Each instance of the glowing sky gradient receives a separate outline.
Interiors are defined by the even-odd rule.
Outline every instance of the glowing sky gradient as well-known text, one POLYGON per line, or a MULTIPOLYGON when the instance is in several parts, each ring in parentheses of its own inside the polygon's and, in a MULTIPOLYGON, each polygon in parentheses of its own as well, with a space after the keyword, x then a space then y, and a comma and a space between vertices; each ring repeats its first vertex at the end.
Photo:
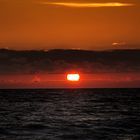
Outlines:
POLYGON ((130 44, 129 48, 135 48, 132 44, 140 44, 140 27, 139 29, 140 21, 140 0, 77 0, 0 0, 0 48, 21 49, 48 49, 61 48, 92 49, 102 49, 115 48, 118 46, 110 44, 130 44))
POLYGON ((91 8, 106 7, 122 7, 129 6, 133 6, 136 4, 128 3, 118 3, 120 2, 116 3, 118 2, 106 3, 68 3, 64 2, 66 3, 62 2, 64 3, 60 2, 41 2, 41 4, 45 4, 48 5, 48 4, 52 5, 63 6, 68 7, 83 8, 88 7, 86 8, 91 8))

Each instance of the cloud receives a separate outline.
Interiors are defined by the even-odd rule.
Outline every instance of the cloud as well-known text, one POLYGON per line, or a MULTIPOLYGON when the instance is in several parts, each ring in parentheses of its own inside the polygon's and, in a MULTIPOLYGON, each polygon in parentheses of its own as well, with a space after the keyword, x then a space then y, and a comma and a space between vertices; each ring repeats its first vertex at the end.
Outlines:
MULTIPOLYGON (((140 50, 130 50, 100 51, 95 51, 73 50, 61 50, 39 51, 19 51, 0 49, 0 78, 2 76, 1 75, 10 74, 28 74, 49 73, 65 73, 69 71, 77 70, 84 73, 109 72, 109 73, 114 72, 136 72, 140 73, 140 62, 139 64, 140 56, 140 50)), ((33 80, 33 81, 38 82, 41 80, 37 77, 36 76, 33 80)))
POLYGON ((74 3, 60 2, 42 2, 39 4, 48 5, 53 5, 66 7, 77 8, 93 8, 108 7, 124 7, 133 6, 136 4, 130 3, 121 3, 117 2, 107 3, 74 3))

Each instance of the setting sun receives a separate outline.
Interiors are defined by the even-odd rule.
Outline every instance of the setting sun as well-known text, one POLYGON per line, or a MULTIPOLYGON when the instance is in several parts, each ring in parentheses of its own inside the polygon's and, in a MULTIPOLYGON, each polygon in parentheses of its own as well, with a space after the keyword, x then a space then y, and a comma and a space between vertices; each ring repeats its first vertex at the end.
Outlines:
POLYGON ((67 74, 67 80, 70 81, 79 81, 80 79, 80 75, 78 74, 67 74))

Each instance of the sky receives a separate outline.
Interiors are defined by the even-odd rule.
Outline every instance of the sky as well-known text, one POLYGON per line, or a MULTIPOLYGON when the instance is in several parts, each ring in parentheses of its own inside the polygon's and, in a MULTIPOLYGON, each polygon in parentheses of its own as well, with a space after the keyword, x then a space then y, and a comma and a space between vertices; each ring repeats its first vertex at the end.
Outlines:
MULTIPOLYGON (((0 48, 6 47, 12 49, 18 49, 22 50, 27 49, 50 49, 61 48, 68 49, 66 48, 87 49, 106 49, 110 46, 113 48, 122 46, 125 44, 131 44, 130 47, 132 48, 138 44, 140 44, 140 36, 139 38, 140 30, 139 26, 140 24, 140 0, 0 0, 0 48)), ((137 47, 140 48, 140 46, 137 47)))

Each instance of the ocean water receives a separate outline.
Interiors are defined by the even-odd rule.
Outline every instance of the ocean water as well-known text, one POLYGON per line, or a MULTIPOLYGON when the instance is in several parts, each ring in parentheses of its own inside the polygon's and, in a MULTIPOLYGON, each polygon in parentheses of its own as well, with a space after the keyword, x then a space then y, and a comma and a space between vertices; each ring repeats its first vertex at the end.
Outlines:
POLYGON ((140 89, 49 89, 29 89, 31 90, 21 89, 17 90, 11 89, 13 90, 0 90, 0 140, 140 140, 140 89))

